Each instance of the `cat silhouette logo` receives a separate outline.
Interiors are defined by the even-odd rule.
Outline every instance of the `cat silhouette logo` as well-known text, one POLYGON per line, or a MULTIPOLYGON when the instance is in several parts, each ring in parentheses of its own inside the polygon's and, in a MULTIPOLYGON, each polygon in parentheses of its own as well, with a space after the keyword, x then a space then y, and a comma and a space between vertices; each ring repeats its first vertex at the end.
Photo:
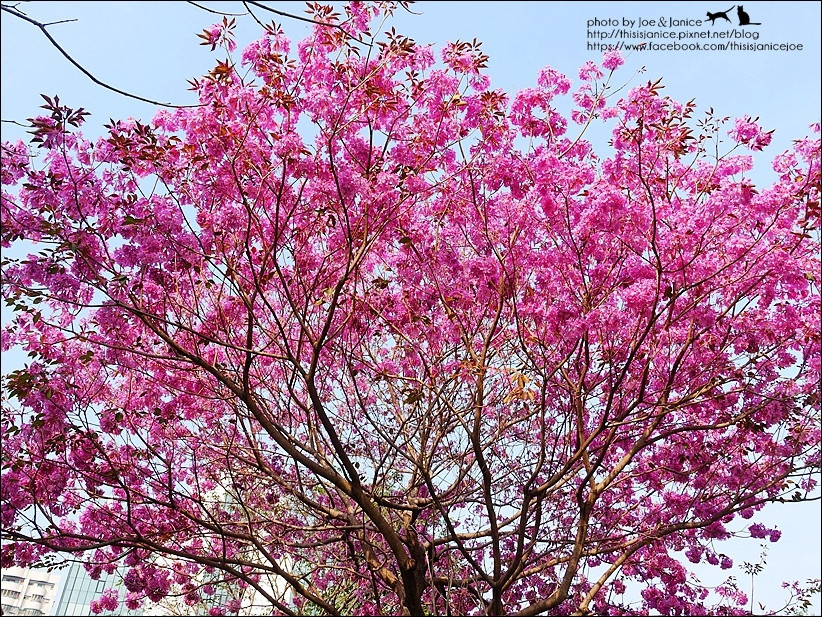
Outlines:
POLYGON ((761 22, 751 22, 749 14, 743 9, 743 5, 737 5, 737 13, 739 21, 739 26, 757 25, 761 25, 761 22))
POLYGON ((728 13, 735 7, 733 6, 728 9, 724 11, 716 12, 707 12, 707 18, 711 21, 711 25, 715 25, 715 21, 718 19, 723 19, 728 22, 731 23, 728 13))
POLYGON ((761 22, 752 22, 748 13, 744 9, 743 5, 735 5, 724 11, 714 12, 707 12, 707 21, 710 21, 712 26, 715 25, 716 20, 724 20, 732 24, 732 21, 727 14, 735 8, 737 9, 737 15, 739 22, 739 26, 761 25, 761 22))

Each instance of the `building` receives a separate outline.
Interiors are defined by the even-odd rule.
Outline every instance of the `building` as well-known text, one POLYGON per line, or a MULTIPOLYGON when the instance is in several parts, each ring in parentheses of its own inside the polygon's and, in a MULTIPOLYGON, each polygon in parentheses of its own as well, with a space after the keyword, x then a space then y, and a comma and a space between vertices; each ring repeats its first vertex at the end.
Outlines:
MULTIPOLYGON (((42 568, 23 568, 15 567, 2 569, 2 616, 43 616, 48 615, 82 617, 93 615, 90 606, 92 601, 99 600, 103 591, 107 589, 117 589, 122 599, 126 591, 122 583, 123 571, 116 571, 111 574, 102 573, 99 580, 92 579, 81 562, 70 562, 59 570, 48 571, 42 568)), ((116 611, 105 611, 100 614, 107 616, 182 617, 206 616, 214 606, 223 606, 231 600, 236 607, 234 615, 244 617, 272 615, 272 607, 251 588, 242 589, 238 586, 215 582, 213 595, 203 597, 201 601, 193 605, 187 605, 176 590, 168 597, 157 603, 146 603, 142 608, 132 611, 121 601, 116 611)), ((262 586, 286 604, 291 599, 291 591, 281 578, 273 576, 263 577, 262 586)))
MULTIPOLYGON (((81 563, 74 562, 63 572, 65 581, 54 610, 53 615, 60 616, 91 616, 90 603, 94 600, 98 599, 104 590, 117 586, 121 579, 119 574, 115 573, 111 574, 102 573, 99 580, 92 579, 81 563)), ((129 611, 122 602, 116 612, 107 611, 101 614, 118 616, 135 615, 140 615, 141 611, 129 611)))
POLYGON ((43 569, 12 567, 3 569, 0 578, 0 595, 2 599, 2 614, 11 616, 22 615, 30 616, 45 615, 50 615, 54 606, 61 580, 61 572, 43 569))
MULTIPOLYGON (((202 601, 192 606, 185 604, 181 596, 173 594, 157 603, 146 603, 142 608, 132 611, 126 608, 125 603, 121 601, 116 612, 106 611, 99 614, 106 616, 122 616, 183 617, 206 616, 212 607, 224 605, 228 600, 234 599, 239 602, 239 607, 235 615, 242 617, 270 615, 273 609, 250 588, 243 591, 236 587, 217 583, 215 595, 203 597, 202 601)), ((90 609, 91 602, 99 599, 104 590, 113 588, 120 590, 121 599, 125 592, 122 583, 123 571, 110 574, 102 573, 99 580, 92 579, 81 563, 73 563, 62 571, 64 581, 54 608, 52 615, 84 617, 93 615, 90 609)), ((290 591, 279 577, 272 577, 264 587, 285 601, 290 598, 290 591)))

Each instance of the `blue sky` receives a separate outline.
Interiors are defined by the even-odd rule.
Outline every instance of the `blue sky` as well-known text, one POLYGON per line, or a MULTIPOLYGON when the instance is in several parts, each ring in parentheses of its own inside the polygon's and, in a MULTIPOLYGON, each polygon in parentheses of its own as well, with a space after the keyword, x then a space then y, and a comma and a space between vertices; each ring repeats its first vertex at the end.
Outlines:
MULTIPOLYGON (((748 44, 802 46, 802 50, 648 51, 631 53, 620 73, 626 81, 644 66, 643 74, 633 77, 633 84, 662 77, 668 95, 681 101, 695 99, 700 112, 712 107, 718 116, 758 116, 763 127, 776 129, 771 147, 757 157, 756 182, 770 181, 769 160, 807 132, 808 125, 821 119, 820 2, 744 2, 745 10, 758 25, 739 26, 736 8, 728 12, 731 24, 720 18, 713 24, 703 22, 706 12, 723 11, 732 5, 730 0, 697 2, 418 2, 411 6, 418 16, 398 11, 394 27, 420 43, 480 39, 490 59, 488 72, 494 86, 510 92, 533 84, 540 69, 548 64, 574 78, 583 61, 600 58, 602 53, 587 49, 595 30, 632 44, 641 40, 620 38, 619 30, 665 31, 678 37, 693 33, 735 31, 738 38, 720 40, 748 44), (638 27, 637 20, 654 21, 656 26, 638 27), (670 19, 693 24, 672 27, 670 19)), ((194 35, 218 19, 182 2, 35 2, 20 4, 32 17, 46 22, 74 18, 78 21, 53 26, 50 31, 66 49, 97 77, 117 87, 157 100, 183 104, 194 102, 185 80, 210 70, 216 57, 194 35)), ((0 75, 0 107, 2 119, 22 121, 38 113, 40 94, 58 95, 65 104, 92 112, 85 133, 98 134, 108 119, 131 116, 148 120, 154 108, 101 89, 72 67, 35 28, 2 13, 2 71, 0 75)), ((819 502, 809 504, 772 507, 765 511, 766 522, 778 525, 784 531, 781 541, 769 546, 768 564, 755 587, 755 598, 777 609, 785 596, 780 588, 781 580, 822 577, 819 502)), ((259 36, 258 26, 248 18, 238 18, 239 47, 259 36)), ((268 14, 262 20, 276 19, 296 41, 307 33, 308 25, 268 14)), ((753 540, 734 553, 738 562, 757 559, 761 547, 753 540)), ((3 139, 23 137, 26 129, 3 122, 3 139)), ((270 2, 277 9, 302 13, 304 2, 270 2)), ((242 12, 240 2, 207 2, 210 7, 242 12)), ((668 39, 664 42, 705 43, 706 39, 668 39)), ((822 613, 818 599, 815 614, 822 613)))

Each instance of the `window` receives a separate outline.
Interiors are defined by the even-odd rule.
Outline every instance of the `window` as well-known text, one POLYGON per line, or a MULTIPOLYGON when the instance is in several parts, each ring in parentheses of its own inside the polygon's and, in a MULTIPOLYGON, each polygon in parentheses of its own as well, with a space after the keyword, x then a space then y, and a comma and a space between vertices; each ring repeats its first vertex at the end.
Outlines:
POLYGON ((17 583, 21 583, 25 580, 21 577, 10 575, 3 575, 2 577, 2 581, 4 582, 17 583))

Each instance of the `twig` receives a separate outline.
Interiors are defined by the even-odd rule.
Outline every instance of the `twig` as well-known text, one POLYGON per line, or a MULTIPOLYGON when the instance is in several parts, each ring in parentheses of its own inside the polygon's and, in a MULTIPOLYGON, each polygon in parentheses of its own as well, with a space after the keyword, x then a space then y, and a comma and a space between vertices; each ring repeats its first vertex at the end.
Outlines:
POLYGON ((242 3, 247 6, 250 5, 276 14, 285 17, 317 25, 339 29, 343 33, 350 38, 359 41, 359 37, 354 36, 345 30, 342 25, 338 24, 325 22, 275 9, 267 6, 258 1, 248 0, 242 3))
POLYGON ((245 15, 245 13, 232 13, 220 11, 208 8, 190 0, 187 0, 187 3, 196 7, 197 8, 210 13, 223 16, 228 16, 237 17, 245 15))
POLYGON ((48 25, 29 17, 14 7, 0 3, 0 10, 4 11, 37 27, 55 48, 72 64, 96 84, 115 93, 143 102, 164 107, 175 108, 185 108, 198 107, 200 104, 190 105, 180 105, 165 103, 130 93, 110 85, 102 81, 96 77, 72 57, 51 35, 47 29, 48 25))

